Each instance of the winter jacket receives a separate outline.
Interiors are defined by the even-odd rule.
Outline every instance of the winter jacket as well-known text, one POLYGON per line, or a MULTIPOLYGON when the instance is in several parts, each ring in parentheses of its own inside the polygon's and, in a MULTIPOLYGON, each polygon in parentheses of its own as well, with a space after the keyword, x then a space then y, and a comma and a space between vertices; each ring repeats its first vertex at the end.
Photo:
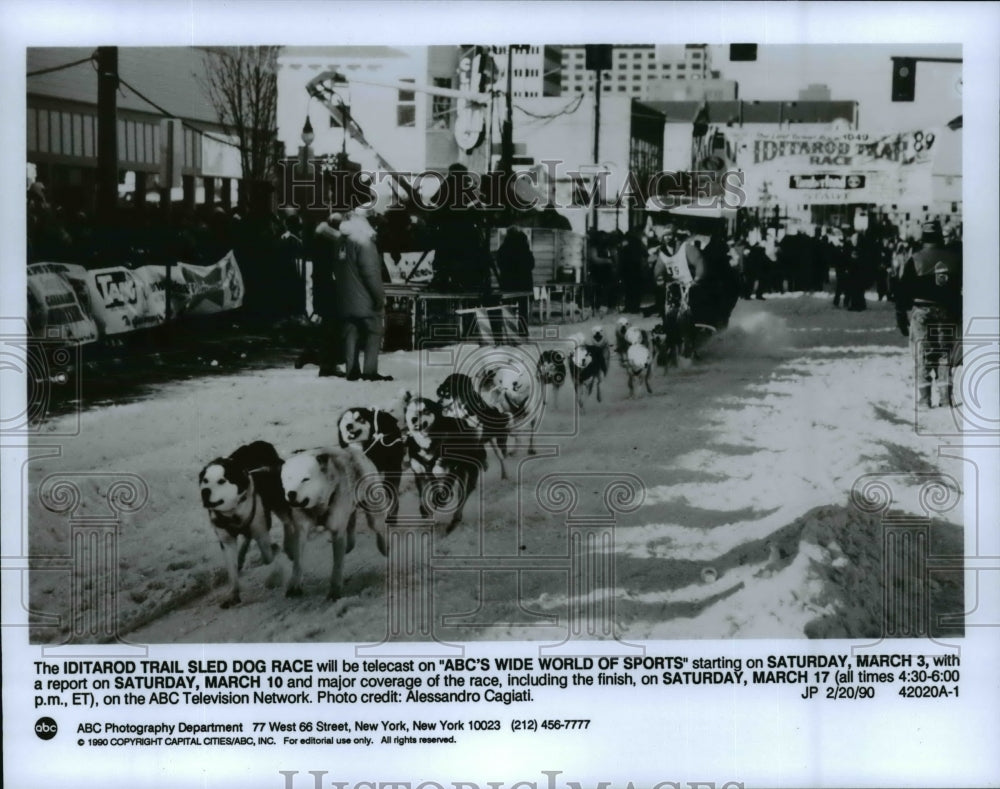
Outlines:
POLYGON ((384 308, 385 298, 381 274, 381 263, 378 251, 372 234, 365 232, 354 232, 352 228, 346 228, 345 222, 344 253, 334 263, 334 273, 336 284, 336 300, 338 311, 344 318, 363 318, 380 316, 384 308))

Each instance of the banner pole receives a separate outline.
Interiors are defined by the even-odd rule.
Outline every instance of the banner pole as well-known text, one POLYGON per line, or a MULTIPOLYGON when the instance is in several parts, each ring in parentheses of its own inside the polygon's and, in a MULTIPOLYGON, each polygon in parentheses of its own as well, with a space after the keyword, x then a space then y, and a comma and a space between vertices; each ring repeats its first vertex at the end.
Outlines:
POLYGON ((172 263, 168 260, 166 264, 166 273, 164 285, 165 301, 165 310, 164 325, 166 326, 170 321, 172 317, 172 312, 170 296, 171 296, 171 285, 172 263))

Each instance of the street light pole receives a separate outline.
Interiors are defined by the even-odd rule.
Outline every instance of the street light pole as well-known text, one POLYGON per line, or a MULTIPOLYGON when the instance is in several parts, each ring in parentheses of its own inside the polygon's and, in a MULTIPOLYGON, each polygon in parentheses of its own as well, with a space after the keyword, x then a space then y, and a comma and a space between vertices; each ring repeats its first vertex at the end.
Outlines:
POLYGON ((117 108, 116 95, 118 88, 118 47, 99 47, 97 55, 98 87, 98 132, 97 149, 98 157, 97 180, 97 213, 102 224, 110 224, 113 220, 117 206, 118 194, 117 108))
MULTIPOLYGON (((597 68, 595 78, 595 101, 594 124, 594 137, 593 160, 595 165, 600 161, 599 150, 600 128, 601 80, 602 70, 597 68)), ((592 226, 596 231, 598 214, 597 209, 597 201, 595 201, 592 210, 592 226)))

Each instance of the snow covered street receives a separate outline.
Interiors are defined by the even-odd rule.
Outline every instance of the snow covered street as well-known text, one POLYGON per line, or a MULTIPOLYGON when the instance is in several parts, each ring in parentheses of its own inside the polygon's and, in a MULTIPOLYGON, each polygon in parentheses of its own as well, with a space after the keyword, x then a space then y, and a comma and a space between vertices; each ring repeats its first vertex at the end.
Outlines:
MULTIPOLYGON (((938 453, 942 433, 955 432, 956 411, 946 406, 920 413, 921 430, 915 430, 910 352, 895 327, 891 304, 870 300, 864 313, 833 309, 829 294, 787 294, 738 303, 729 330, 709 343, 701 359, 683 368, 652 372, 652 393, 629 398, 625 373, 614 359, 601 403, 587 400, 576 430, 570 386, 545 410, 536 455, 525 454, 522 440, 507 465, 514 479, 502 482, 493 457, 462 525, 447 537, 439 526, 432 545, 433 636, 443 640, 564 640, 573 595, 581 589, 565 562, 531 563, 531 557, 567 556, 567 516, 540 505, 542 482, 562 474, 576 492, 575 517, 602 515, 601 492, 618 477, 642 481, 635 504, 617 516, 612 538, 592 548, 613 558, 613 582, 587 592, 613 612, 614 635, 622 639, 872 637, 883 634, 885 564, 881 516, 852 507, 851 492, 865 474, 890 476, 894 510, 922 516, 921 485, 940 478, 951 508, 929 526, 932 555, 962 554, 962 463, 938 453), (489 569, 487 556, 518 556, 526 560, 522 570, 489 569)), ((445 373, 422 364, 419 352, 384 355, 380 367, 395 383, 369 383, 317 377, 315 368, 256 369, 164 384, 143 400, 85 410, 80 435, 63 441, 57 458, 37 449, 28 474, 31 555, 60 557, 73 551, 66 516, 52 512, 37 491, 52 474, 89 471, 79 508, 95 508, 117 472, 135 474, 148 486, 148 501, 133 514, 122 514, 114 563, 81 581, 84 617, 89 594, 106 582, 116 585, 118 635, 132 642, 379 642, 387 633, 387 568, 371 537, 359 529, 358 545, 345 559, 345 596, 332 604, 325 597, 331 558, 326 536, 315 536, 306 553, 304 598, 285 599, 280 577, 289 567, 283 555, 273 567, 262 567, 254 546, 242 576, 243 604, 225 611, 219 607, 225 581, 222 557, 198 496, 197 475, 204 463, 255 439, 270 441, 284 457, 297 448, 335 443, 335 421, 347 406, 393 407, 403 386, 431 397, 445 373)), ((57 569, 31 573, 32 640, 56 645, 73 639, 73 572, 57 569), (42 614, 62 615, 60 626, 42 626, 42 614)), ((962 573, 931 574, 930 617, 962 611, 962 573)), ((406 474, 400 512, 416 516, 417 502, 411 477, 406 474)), ((591 329, 593 321, 559 326, 560 337, 591 329)), ((52 419, 45 429, 57 434, 69 415, 52 419)), ((654 319, 632 319, 647 329, 654 319)))

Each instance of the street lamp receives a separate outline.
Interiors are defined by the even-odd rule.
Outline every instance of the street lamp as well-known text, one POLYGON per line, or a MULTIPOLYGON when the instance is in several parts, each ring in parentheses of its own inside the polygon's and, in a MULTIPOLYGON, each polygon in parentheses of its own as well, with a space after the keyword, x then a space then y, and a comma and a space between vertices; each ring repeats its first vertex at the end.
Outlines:
POLYGON ((299 149, 299 171, 301 176, 305 177, 308 170, 309 162, 312 153, 310 146, 314 140, 315 136, 308 113, 301 133, 301 139, 303 144, 299 149))

